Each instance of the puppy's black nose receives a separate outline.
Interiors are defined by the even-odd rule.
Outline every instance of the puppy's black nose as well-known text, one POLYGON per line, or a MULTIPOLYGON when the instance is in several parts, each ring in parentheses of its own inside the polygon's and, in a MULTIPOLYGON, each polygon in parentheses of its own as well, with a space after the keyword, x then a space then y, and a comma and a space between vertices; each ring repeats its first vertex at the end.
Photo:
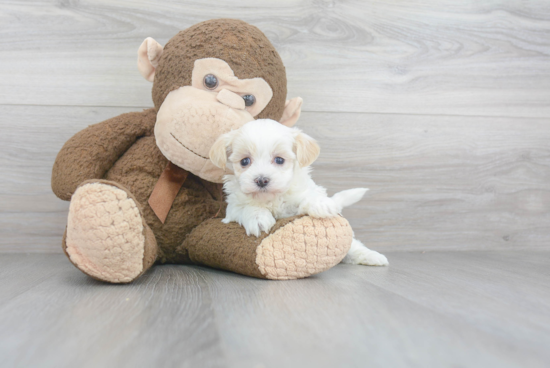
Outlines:
POLYGON ((262 176, 260 177, 259 177, 254 180, 258 187, 263 188, 267 186, 270 180, 267 178, 262 176))

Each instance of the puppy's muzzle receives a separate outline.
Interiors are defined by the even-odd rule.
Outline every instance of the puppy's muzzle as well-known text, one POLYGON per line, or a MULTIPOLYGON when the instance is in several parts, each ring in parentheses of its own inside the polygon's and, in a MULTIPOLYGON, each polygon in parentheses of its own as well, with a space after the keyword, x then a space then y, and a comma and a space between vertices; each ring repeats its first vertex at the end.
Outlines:
POLYGON ((254 179, 254 181, 258 187, 262 188, 266 187, 269 183, 270 179, 262 176, 258 177, 259 178, 254 179))

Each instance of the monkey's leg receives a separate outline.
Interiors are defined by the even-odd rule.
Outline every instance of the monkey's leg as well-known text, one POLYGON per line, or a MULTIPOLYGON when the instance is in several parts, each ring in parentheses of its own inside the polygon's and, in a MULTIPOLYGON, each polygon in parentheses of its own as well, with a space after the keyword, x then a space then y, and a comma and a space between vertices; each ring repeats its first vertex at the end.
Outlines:
POLYGON ((327 270, 340 262, 349 250, 352 240, 353 233, 349 223, 344 218, 339 216, 331 218, 319 219, 306 216, 279 220, 271 230, 269 234, 262 233, 260 237, 246 235, 244 228, 235 223, 223 224, 220 219, 212 219, 206 221, 193 230, 182 244, 182 248, 187 250, 191 260, 196 263, 259 278, 280 280, 304 278, 327 270))
POLYGON ((132 281, 149 269, 156 259, 158 250, 156 241, 152 231, 143 219, 142 213, 139 204, 132 194, 116 183, 103 180, 91 180, 80 185, 72 196, 69 212, 67 227, 63 239, 63 248, 72 263, 84 273, 96 279, 113 283, 127 283, 132 281))

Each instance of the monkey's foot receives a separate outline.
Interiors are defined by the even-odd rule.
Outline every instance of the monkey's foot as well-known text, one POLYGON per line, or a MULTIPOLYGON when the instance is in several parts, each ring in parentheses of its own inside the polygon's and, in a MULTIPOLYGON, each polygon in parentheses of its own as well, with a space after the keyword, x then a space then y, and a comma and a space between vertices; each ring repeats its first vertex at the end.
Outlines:
POLYGON ((130 193, 115 183, 106 181, 90 181, 82 184, 72 196, 69 212, 68 223, 63 244, 65 252, 73 264, 86 274, 96 279, 113 283, 126 283, 131 282, 147 270, 155 261, 157 254, 157 245, 153 233, 144 221, 137 202, 130 193))
POLYGON ((349 249, 353 238, 353 232, 347 220, 339 216, 328 218, 316 218, 305 216, 297 219, 281 227, 262 240, 256 251, 256 262, 262 275, 267 278, 280 280, 304 278, 327 270, 339 263, 345 256, 349 249))

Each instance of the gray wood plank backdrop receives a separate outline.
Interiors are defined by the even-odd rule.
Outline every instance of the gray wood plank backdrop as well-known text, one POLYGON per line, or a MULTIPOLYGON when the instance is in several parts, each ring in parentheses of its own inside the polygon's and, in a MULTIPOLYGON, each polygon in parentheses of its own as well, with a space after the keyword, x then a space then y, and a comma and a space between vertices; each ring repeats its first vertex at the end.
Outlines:
POLYGON ((70 136, 89 125, 127 111, 135 111, 152 106, 149 83, 143 80, 136 69, 136 49, 144 38, 151 36, 163 44, 178 31, 205 19, 228 17, 243 19, 261 28, 278 48, 288 70, 289 97, 302 96, 306 102, 299 126, 320 140, 323 152, 315 167, 314 178, 331 192, 359 185, 372 188, 365 200, 345 211, 359 238, 372 247, 381 250, 542 248, 550 245, 550 2, 542 0, 445 1, 435 0, 392 1, 150 1, 1 1, 0 6, 0 170, 0 252, 60 252, 59 243, 66 219, 68 204, 56 199, 50 191, 50 171, 56 153, 70 136))

